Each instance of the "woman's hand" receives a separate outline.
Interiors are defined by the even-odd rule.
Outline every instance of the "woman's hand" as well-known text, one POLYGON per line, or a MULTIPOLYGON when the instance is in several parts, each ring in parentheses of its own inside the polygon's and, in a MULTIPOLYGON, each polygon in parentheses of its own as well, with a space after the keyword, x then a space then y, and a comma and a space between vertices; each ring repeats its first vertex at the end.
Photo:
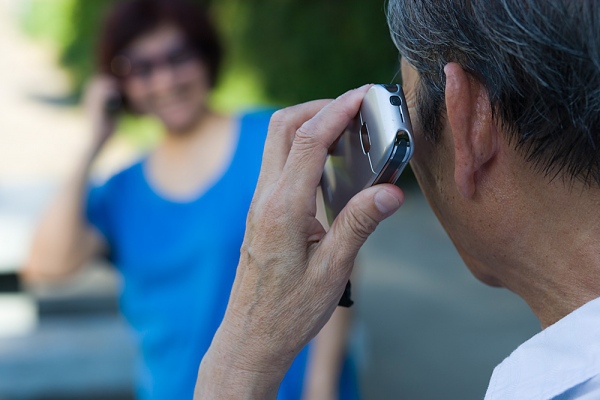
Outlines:
POLYGON ((84 99, 84 104, 90 120, 93 134, 93 141, 92 145, 94 150, 99 150, 113 133, 116 125, 116 119, 121 100, 122 101, 117 80, 110 76, 104 75, 100 75, 93 78, 86 87, 84 99))
POLYGON ((316 218, 316 194, 329 148, 356 114, 369 85, 346 93, 334 101, 320 100, 288 108, 274 114, 271 121, 259 180, 247 221, 247 228, 235 281, 224 320, 201 364, 196 391, 197 398, 275 398, 279 383, 296 355, 323 327, 334 311, 349 279, 358 250, 380 222, 395 212, 403 201, 403 193, 394 185, 379 185, 365 190, 355 196, 342 211, 327 232, 316 218))

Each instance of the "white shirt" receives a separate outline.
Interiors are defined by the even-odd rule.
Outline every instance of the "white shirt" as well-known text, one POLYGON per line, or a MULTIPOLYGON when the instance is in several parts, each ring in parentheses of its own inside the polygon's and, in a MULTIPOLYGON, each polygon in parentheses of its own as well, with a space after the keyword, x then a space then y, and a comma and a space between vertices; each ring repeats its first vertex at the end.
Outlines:
POLYGON ((600 297, 586 304, 539 333, 517 348, 514 352, 495 368, 484 400, 514 400, 525 399, 529 400, 544 399, 564 400, 571 399, 585 400, 600 399, 600 297))

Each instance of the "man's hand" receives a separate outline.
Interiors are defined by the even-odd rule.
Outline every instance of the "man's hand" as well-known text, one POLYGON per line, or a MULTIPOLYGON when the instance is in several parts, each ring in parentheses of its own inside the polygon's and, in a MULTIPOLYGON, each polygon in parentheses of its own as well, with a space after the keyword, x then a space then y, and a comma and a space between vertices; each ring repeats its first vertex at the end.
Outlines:
POLYGON ((196 390, 196 398, 260 399, 275 398, 280 382, 296 355, 323 327, 334 311, 349 279, 358 250, 380 222, 395 212, 403 201, 403 194, 399 188, 389 184, 372 187, 356 195, 342 211, 327 232, 316 218, 316 194, 326 159, 328 149, 358 112, 362 100, 368 89, 368 85, 346 93, 334 101, 324 100, 307 103, 279 111, 271 118, 260 177, 247 220, 247 228, 235 281, 225 317, 201 365, 196 390))

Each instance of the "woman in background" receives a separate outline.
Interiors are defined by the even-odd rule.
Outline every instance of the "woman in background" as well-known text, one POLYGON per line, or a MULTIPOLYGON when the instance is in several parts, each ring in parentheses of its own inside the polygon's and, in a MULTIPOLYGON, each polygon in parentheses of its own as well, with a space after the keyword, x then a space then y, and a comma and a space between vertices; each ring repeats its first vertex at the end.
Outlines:
MULTIPOLYGON (((181 0, 136 0, 117 4, 105 21, 99 47, 99 76, 88 86, 86 100, 92 119, 94 134, 80 166, 68 184, 44 216, 35 237, 30 260, 25 270, 26 279, 33 280, 58 278, 73 272, 95 256, 108 256, 124 279, 119 306, 136 333, 140 348, 137 393, 139 399, 191 399, 199 364, 223 316, 235 274, 245 227, 245 220, 257 180, 270 113, 264 111, 233 117, 217 114, 207 107, 207 96, 215 84, 221 59, 221 49, 216 34, 204 12, 181 0), (114 131, 117 102, 131 112, 155 116, 164 125, 164 139, 149 155, 113 176, 103 185, 89 189, 90 167, 114 131)), ((280 388, 279 399, 311 399, 358 398, 351 366, 344 367, 348 310, 340 309, 324 329, 320 337, 298 356, 280 388)))

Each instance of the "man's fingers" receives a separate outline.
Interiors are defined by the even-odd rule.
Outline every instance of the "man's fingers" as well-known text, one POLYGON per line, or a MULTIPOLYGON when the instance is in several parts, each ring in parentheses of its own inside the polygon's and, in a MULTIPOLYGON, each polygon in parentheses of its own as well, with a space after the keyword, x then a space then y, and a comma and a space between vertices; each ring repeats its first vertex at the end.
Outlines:
POLYGON ((283 173, 283 177, 290 191, 294 193, 313 193, 320 180, 329 147, 331 146, 358 112, 364 96, 371 85, 366 85, 357 89, 347 92, 323 108, 311 119, 302 124, 296 132, 283 173))
POLYGON ((404 203, 404 195, 401 189, 391 184, 382 184, 368 188, 354 196, 333 222, 330 230, 325 237, 321 244, 321 251, 331 252, 332 265, 348 265, 350 269, 360 248, 380 222, 392 215, 404 203))
POLYGON ((288 157, 295 133, 302 124, 313 117, 324 107, 333 100, 316 100, 276 111, 271 118, 263 155, 263 159, 259 181, 259 185, 271 183, 279 177, 288 157))

